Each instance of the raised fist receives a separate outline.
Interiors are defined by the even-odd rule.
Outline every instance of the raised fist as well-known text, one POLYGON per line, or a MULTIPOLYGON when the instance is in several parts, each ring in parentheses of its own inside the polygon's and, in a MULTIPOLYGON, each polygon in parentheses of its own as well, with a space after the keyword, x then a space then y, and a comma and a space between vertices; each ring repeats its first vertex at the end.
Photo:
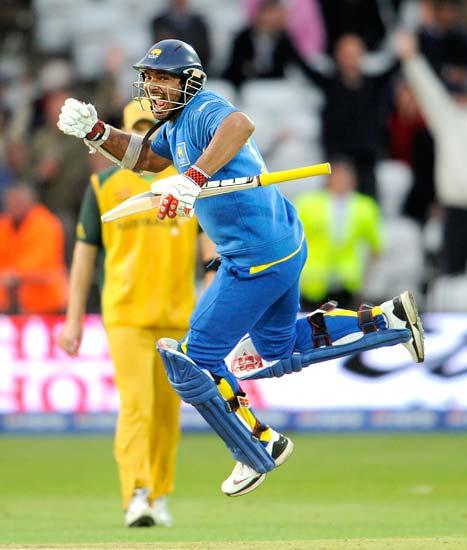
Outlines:
POLYGON ((398 30, 395 34, 393 38, 393 43, 396 53, 401 60, 404 61, 409 59, 417 54, 418 48, 417 40, 415 35, 407 31, 403 30, 398 30))
POLYGON ((96 109, 92 104, 86 104, 73 98, 68 98, 62 107, 57 126, 63 133, 80 138, 85 138, 92 141, 102 138, 105 131, 105 125, 102 121, 98 120, 96 109))

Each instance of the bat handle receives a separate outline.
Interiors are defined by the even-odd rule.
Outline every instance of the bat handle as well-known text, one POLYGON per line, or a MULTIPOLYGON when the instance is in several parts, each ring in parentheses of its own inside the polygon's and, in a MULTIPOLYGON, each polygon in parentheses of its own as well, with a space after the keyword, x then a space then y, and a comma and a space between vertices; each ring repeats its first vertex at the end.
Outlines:
POLYGON ((261 174, 259 177, 261 186, 265 186, 292 180, 316 176, 327 175, 331 173, 331 164, 327 162, 320 164, 312 165, 293 169, 270 173, 261 174))

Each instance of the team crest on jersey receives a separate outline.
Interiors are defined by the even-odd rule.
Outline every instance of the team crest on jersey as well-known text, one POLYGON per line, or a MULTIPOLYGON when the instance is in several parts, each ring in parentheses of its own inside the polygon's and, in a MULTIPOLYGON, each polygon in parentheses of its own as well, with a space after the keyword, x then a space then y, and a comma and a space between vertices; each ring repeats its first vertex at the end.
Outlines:
POLYGON ((159 57, 162 51, 162 50, 158 48, 153 48, 148 55, 149 58, 151 58, 155 59, 159 57))
POLYGON ((186 166, 191 164, 187 153, 186 143, 184 142, 180 142, 176 144, 176 151, 177 165, 180 167, 186 166))

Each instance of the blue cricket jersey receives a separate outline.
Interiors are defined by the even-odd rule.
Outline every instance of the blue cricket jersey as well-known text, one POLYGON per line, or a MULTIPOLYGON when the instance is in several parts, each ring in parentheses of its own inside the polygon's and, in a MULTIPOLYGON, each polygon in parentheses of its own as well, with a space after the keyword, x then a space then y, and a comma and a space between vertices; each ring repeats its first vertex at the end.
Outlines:
MULTIPOLYGON (((263 188, 251 189, 197 200, 195 204, 195 212, 202 228, 217 246, 217 252, 241 266, 249 267, 261 265, 283 259, 297 250, 301 246, 303 231, 296 210, 274 185, 263 188)), ((212 139, 216 131, 226 117, 237 110, 230 102, 215 93, 205 90, 199 93, 190 101, 177 118, 164 124, 151 145, 152 149, 156 154, 172 160, 178 172, 183 173, 196 162, 212 139)), ((213 180, 227 179, 257 175, 268 170, 254 140, 250 138, 233 159, 212 176, 213 180)))

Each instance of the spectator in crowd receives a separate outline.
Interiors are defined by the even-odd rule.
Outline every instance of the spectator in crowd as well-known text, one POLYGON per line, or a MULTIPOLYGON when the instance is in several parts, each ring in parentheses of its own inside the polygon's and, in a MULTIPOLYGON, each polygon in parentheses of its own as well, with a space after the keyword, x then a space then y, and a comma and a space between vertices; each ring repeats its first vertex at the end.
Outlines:
POLYGON ((460 70, 465 78, 465 69, 467 65, 467 33, 462 16, 462 0, 425 0, 420 3, 420 25, 418 31, 418 38, 420 51, 427 59, 438 74, 443 77, 453 78, 460 70))
MULTIPOLYGON (((125 59, 124 49, 114 46, 107 51, 105 56, 101 74, 96 84, 95 99, 95 105, 99 112, 105 113, 106 119, 111 120, 116 127, 121 126, 121 118, 122 110, 126 102, 120 89, 119 82, 125 59)), ((92 155, 95 157, 100 155, 92 155)))
POLYGON ((3 121, 0 128, 0 140, 3 148, 6 171, 12 180, 23 176, 31 134, 31 122, 33 110, 35 91, 38 86, 37 81, 32 74, 24 75, 19 70, 19 74, 12 75, 7 73, 4 75, 0 74, 0 109, 3 113, 3 121))
POLYGON ((321 10, 323 14, 328 40, 328 53, 334 52, 338 42, 343 35, 351 34, 359 36, 368 50, 375 50, 380 48, 387 34, 388 28, 396 22, 401 4, 403 4, 402 0, 388 0, 381 2, 374 0, 320 0, 321 10))
MULTIPOLYGON (((306 59, 310 58, 324 50, 326 39, 326 34, 318 0, 290 0, 284 3, 286 11, 286 29, 294 45, 302 57, 306 59)), ((245 0, 248 17, 250 22, 254 22, 261 5, 262 0, 245 0)))
POLYGON ((205 20, 202 15, 191 10, 189 4, 189 0, 168 0, 168 4, 165 11, 153 19, 152 26, 153 42, 158 42, 162 40, 172 38, 181 40, 190 44, 197 52, 205 68, 209 65, 211 49, 209 29, 205 20))
MULTIPOLYGON (((162 362, 154 343, 167 333, 180 340, 186 331, 195 299, 196 244, 199 232, 196 220, 171 220, 167 223, 158 220, 152 212, 145 212, 125 221, 101 226, 100 215, 131 195, 149 190, 151 181, 177 173, 172 165, 160 174, 141 174, 113 165, 110 169, 92 176, 81 208, 70 278, 70 298, 65 325, 59 337, 59 344, 69 355, 77 355, 80 344, 85 310, 96 258, 101 266, 101 308, 115 370, 115 377, 121 403, 116 433, 114 450, 119 469, 123 506, 125 510, 125 524, 130 527, 159 525, 170 526, 171 518, 166 498, 174 489, 175 462, 179 433, 179 399, 168 382, 162 362)), ((141 109, 138 102, 133 101, 124 109, 124 131, 144 134, 154 123, 152 113, 141 109)), ((209 264, 215 255, 214 246, 202 233, 200 239, 203 260, 209 264)), ((214 275, 214 271, 207 271, 207 279, 214 275)))
POLYGON ((335 53, 335 66, 330 74, 309 68, 308 73, 325 95, 325 105, 322 112, 322 123, 323 145, 328 158, 341 155, 350 157, 356 168, 359 191, 376 197, 375 163, 382 150, 384 133, 382 109, 383 92, 390 78, 397 68, 397 64, 375 75, 365 75, 362 70, 362 63, 365 47, 361 39, 355 35, 343 35, 337 41, 335 53))
POLYGON ((38 203, 33 188, 22 181, 7 188, 4 194, 4 213, 0 215, 0 311, 4 313, 36 313, 41 314, 62 312, 66 306, 67 278, 64 256, 64 233, 60 221, 44 206, 38 203))
MULTIPOLYGON (((0 212, 2 208, 1 198, 4 190, 13 177, 13 173, 9 162, 8 153, 9 146, 7 139, 8 132, 6 118, 6 112, 0 109, 0 212)), ((1 93, 0 98, 1 100, 1 93)))
POLYGON ((359 294, 364 284, 368 251, 374 259, 382 250, 382 238, 380 226, 380 214, 378 206, 372 198, 357 192, 356 173, 351 163, 346 158, 337 158, 332 163, 332 172, 327 181, 325 190, 304 193, 297 198, 296 205, 308 242, 313 243, 309 248, 308 256, 301 278, 301 308, 306 311, 311 311, 317 308, 331 296, 338 301, 340 307, 351 309, 356 307, 361 302, 359 294))
POLYGON ((30 144, 26 172, 29 181, 33 181, 37 187, 41 201, 55 214, 59 216, 65 229, 66 241, 66 258, 70 260, 73 241, 74 228, 80 203, 84 193, 85 183, 89 177, 88 149, 81 143, 69 143, 75 140, 64 140, 56 125, 61 106, 69 94, 63 90, 50 90, 43 100, 45 124, 38 129, 32 137, 30 144))
MULTIPOLYGON (((74 74, 74 69, 72 63, 64 57, 56 56, 46 57, 43 63, 39 66, 33 94, 35 99, 34 112, 29 115, 31 119, 29 125, 33 130, 47 123, 47 104, 48 96, 59 90, 68 90, 77 84, 74 74)), ((25 102, 23 99, 23 107, 25 102)))
POLYGON ((290 65, 298 65, 308 76, 308 66, 293 44, 286 31, 286 22, 287 16, 285 8, 280 0, 261 0, 254 19, 252 23, 243 29, 235 36, 230 57, 225 70, 223 76, 237 86, 250 79, 261 78, 284 78, 286 69, 290 65))
POLYGON ((435 203, 434 178, 434 161, 433 140, 418 107, 416 100, 412 91, 405 80, 401 78, 395 84, 393 94, 393 105, 386 120, 387 140, 387 153, 389 158, 403 162, 410 167, 413 176, 412 185, 404 205, 404 213, 411 218, 422 224, 426 222, 435 203))
MULTIPOLYGON (((21 137, 17 135, 16 128, 17 112, 21 109, 15 109, 16 105, 11 105, 11 87, 15 80, 0 73, 0 211, 2 208, 1 198, 5 189, 16 177, 24 166, 25 150, 25 140, 21 137)), ((16 90, 16 96, 21 96, 21 91, 16 90)), ((14 88, 21 88, 19 85, 14 88)))
POLYGON ((435 182, 437 198, 444 210, 442 272, 451 275, 465 272, 467 257, 467 167, 465 163, 465 145, 467 141, 467 87, 456 84, 449 92, 437 76, 425 58, 418 50, 417 41, 414 35, 400 31, 396 41, 396 47, 403 64, 404 75, 415 93, 420 108, 427 120, 435 142, 435 182))

